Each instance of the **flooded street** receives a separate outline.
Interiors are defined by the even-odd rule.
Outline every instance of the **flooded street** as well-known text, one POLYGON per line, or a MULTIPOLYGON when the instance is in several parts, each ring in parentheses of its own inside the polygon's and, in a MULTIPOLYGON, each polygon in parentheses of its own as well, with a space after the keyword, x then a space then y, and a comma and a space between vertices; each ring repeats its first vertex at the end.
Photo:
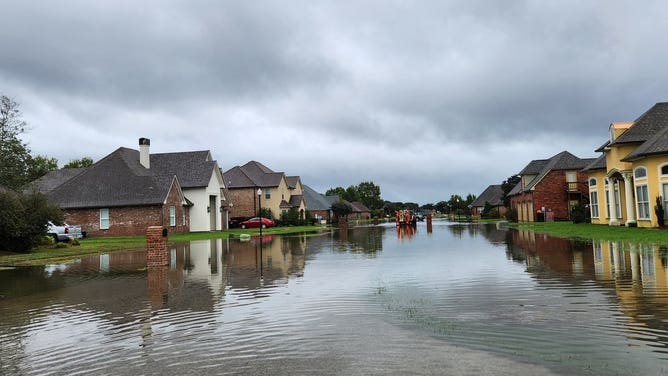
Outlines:
POLYGON ((668 250, 654 245, 566 240, 488 225, 469 225, 435 221, 431 234, 422 223, 415 232, 390 226, 351 228, 347 234, 265 236, 261 241, 213 240, 170 245, 170 265, 163 269, 146 269, 145 252, 122 252, 84 258, 75 264, 0 270, 0 374, 28 375, 127 374, 285 374, 363 375, 374 374, 528 374, 668 374, 668 250))

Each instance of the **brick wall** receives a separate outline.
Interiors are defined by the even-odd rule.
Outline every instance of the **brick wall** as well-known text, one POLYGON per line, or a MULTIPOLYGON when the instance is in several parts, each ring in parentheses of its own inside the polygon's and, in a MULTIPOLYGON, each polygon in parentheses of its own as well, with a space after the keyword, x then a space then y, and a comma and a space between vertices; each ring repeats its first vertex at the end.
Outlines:
POLYGON ((167 251, 167 236, 163 236, 163 226, 149 226, 146 232, 147 252, 147 268, 162 267, 169 265, 169 255, 167 251))
POLYGON ((109 207, 109 229, 100 229, 100 208, 78 209, 65 209, 65 221, 70 224, 81 226, 88 236, 135 236, 144 235, 148 226, 159 226, 167 228, 170 233, 183 233, 188 232, 189 215, 187 207, 182 206, 177 189, 174 185, 168 196, 166 205, 123 207, 109 207), (176 226, 169 226, 169 208, 172 204, 176 210, 176 226), (185 212, 186 221, 184 226, 183 217, 185 212))
MULTIPOLYGON (((511 198, 511 207, 517 208, 519 214, 521 203, 529 202, 533 202, 533 218, 536 219, 536 211, 542 209, 543 207, 547 210, 551 209, 554 214, 554 220, 567 220, 569 217, 569 194, 567 190, 565 174, 564 170, 555 170, 549 172, 540 182, 532 193, 522 193, 511 198)), ((578 186, 578 192, 574 193, 570 193, 570 199, 580 199, 587 196, 587 175, 581 172, 577 172, 578 186)))
POLYGON ((258 199, 256 193, 256 189, 250 188, 240 188, 238 189, 228 189, 229 199, 233 205, 230 212, 230 217, 253 217, 257 215, 257 203, 258 199))

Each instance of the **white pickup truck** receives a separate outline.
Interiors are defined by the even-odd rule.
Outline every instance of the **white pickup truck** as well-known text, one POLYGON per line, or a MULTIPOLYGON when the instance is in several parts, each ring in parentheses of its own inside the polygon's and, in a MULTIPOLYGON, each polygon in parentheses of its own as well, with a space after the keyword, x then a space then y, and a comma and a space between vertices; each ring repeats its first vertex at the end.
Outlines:
POLYGON ((85 236, 83 233, 80 226, 75 226, 69 225, 65 223, 62 226, 56 225, 49 221, 48 223, 47 232, 48 236, 52 237, 56 243, 60 241, 68 241, 72 239, 79 239, 85 236))

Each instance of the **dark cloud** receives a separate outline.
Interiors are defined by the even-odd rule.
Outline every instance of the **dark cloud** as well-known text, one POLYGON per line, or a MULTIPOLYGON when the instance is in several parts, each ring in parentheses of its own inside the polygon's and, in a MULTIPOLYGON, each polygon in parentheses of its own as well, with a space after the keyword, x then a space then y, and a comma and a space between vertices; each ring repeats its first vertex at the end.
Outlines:
POLYGON ((89 155, 98 158, 121 146, 135 147, 136 137, 151 137, 156 151, 211 149, 225 169, 255 158, 275 169, 298 175, 316 188, 346 186, 370 179, 380 184, 388 200, 438 201, 454 193, 477 193, 521 169, 531 159, 548 157, 565 149, 586 157, 605 139, 609 122, 633 120, 656 102, 666 100, 668 73, 662 65, 668 56, 662 38, 668 27, 661 17, 668 9, 664 2, 505 1, 444 1, 422 2, 387 1, 341 2, 317 1, 291 2, 185 1, 41 2, 10 1, 3 5, 3 22, 0 26, 0 90, 23 104, 25 115, 33 127, 28 140, 37 153, 56 156, 62 161, 89 155), (53 128, 68 134, 68 143, 52 142, 53 128))

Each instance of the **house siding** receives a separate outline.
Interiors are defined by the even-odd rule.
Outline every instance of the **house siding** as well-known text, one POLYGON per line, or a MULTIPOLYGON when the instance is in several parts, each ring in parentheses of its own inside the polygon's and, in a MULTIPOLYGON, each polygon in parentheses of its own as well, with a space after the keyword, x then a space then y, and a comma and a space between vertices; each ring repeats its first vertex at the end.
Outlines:
POLYGON ((253 217, 257 215, 257 196, 256 194, 257 188, 240 188, 230 189, 228 188, 229 199, 233 204, 230 213, 231 218, 242 217, 253 217))

